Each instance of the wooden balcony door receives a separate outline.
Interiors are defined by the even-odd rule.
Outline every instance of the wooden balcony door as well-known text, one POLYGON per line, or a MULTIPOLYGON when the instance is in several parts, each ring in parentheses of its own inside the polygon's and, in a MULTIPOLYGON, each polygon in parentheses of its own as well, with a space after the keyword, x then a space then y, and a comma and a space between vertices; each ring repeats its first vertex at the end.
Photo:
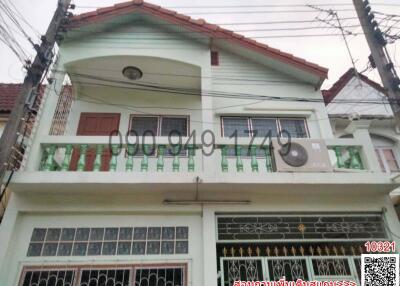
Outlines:
MULTIPOLYGON (((108 136, 115 130, 119 130, 120 114, 118 113, 81 113, 76 136, 108 136)), ((95 158, 96 152, 95 148, 89 148, 86 154, 86 160, 85 171, 93 171, 93 163, 95 158)), ((108 171, 111 154, 108 146, 104 146, 104 150, 102 156, 101 171, 108 171)), ((77 165, 79 158, 80 152, 78 148, 75 148, 72 155, 70 167, 70 170, 73 171, 77 170, 77 165)))

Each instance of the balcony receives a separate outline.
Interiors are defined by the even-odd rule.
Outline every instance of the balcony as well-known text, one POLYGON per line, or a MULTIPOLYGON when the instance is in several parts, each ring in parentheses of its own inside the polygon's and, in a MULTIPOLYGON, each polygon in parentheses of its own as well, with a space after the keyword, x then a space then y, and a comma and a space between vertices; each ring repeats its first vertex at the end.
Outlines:
MULTIPOLYGON (((333 168, 332 172, 276 172, 273 167, 274 157, 270 153, 268 144, 263 146, 263 142, 257 138, 250 143, 249 139, 239 138, 236 147, 232 139, 218 138, 214 145, 206 144, 193 144, 181 145, 169 142, 168 137, 155 137, 154 144, 152 138, 139 137, 138 141, 146 144, 132 145, 118 141, 118 137, 96 136, 45 136, 41 141, 41 154, 31 154, 30 159, 38 164, 29 166, 16 174, 14 190, 21 191, 65 192, 70 193, 74 191, 94 193, 109 192, 141 192, 151 194, 163 194, 163 198, 192 198, 197 187, 205 198, 215 198, 221 192, 242 198, 246 189, 246 195, 253 193, 291 193, 295 187, 296 193, 320 191, 327 192, 389 192, 395 184, 388 175, 371 169, 371 162, 365 151, 365 145, 356 139, 329 139, 325 140, 333 168), (144 151, 135 152, 136 148, 144 151)), ((182 142, 188 142, 189 138, 182 138, 182 142)), ((136 141, 128 138, 127 143, 136 141)), ((201 143, 201 138, 193 141, 201 143)))

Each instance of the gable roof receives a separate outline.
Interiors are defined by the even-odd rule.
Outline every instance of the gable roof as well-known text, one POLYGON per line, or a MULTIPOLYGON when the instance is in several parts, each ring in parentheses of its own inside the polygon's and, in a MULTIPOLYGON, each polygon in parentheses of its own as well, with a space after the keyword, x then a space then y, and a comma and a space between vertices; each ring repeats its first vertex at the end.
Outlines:
POLYGON ((327 78, 328 69, 294 56, 294 55, 280 51, 265 44, 260 43, 250 38, 248 38, 216 25, 208 23, 202 19, 194 19, 190 17, 162 7, 139 0, 134 0, 99 9, 94 11, 74 16, 68 26, 69 29, 79 28, 83 26, 108 20, 112 18, 138 11, 146 13, 175 24, 183 26, 190 30, 203 33, 212 38, 221 38, 257 52, 264 55, 275 59, 283 63, 290 65, 319 77, 323 80, 327 78))
POLYGON ((322 90, 322 94, 324 99, 325 105, 328 105, 336 96, 347 84, 352 78, 358 75, 359 78, 364 82, 374 88, 378 91, 382 93, 386 94, 386 92, 384 88, 378 83, 374 81, 373 81, 366 76, 358 72, 353 68, 349 68, 329 89, 325 90, 322 90))

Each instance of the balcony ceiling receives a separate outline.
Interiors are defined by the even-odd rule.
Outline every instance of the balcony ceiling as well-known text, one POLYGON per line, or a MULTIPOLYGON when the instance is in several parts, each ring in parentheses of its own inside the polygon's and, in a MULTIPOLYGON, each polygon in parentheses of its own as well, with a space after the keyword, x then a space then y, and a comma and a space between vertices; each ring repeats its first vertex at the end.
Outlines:
POLYGON ((136 89, 144 89, 167 88, 175 92, 178 89, 187 89, 197 91, 201 89, 201 73, 200 68, 195 66, 184 63, 166 59, 150 57, 122 56, 93 58, 75 62, 66 66, 66 70, 70 77, 74 88, 81 90, 92 87, 120 87, 136 89), (134 66, 140 69, 143 73, 143 77, 138 80, 129 80, 123 76, 122 71, 127 66, 134 66))

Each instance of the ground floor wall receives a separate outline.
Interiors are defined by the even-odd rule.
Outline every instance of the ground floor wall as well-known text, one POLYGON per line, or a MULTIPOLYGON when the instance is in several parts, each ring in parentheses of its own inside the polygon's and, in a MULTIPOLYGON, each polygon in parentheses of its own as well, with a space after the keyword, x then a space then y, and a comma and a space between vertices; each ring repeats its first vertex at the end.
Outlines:
POLYGON ((137 196, 133 195, 66 196, 46 194, 38 195, 14 193, 3 221, 0 227, 0 285, 20 285, 21 275, 28 273, 30 269, 45 269, 50 266, 65 267, 69 265, 84 275, 84 271, 119 265, 134 273, 139 273, 137 269, 164 268, 176 269, 184 276, 183 285, 218 285, 221 274, 218 270, 218 260, 221 255, 218 243, 216 217, 220 215, 271 215, 277 217, 293 214, 297 215, 321 214, 356 213, 360 215, 368 213, 382 213, 385 222, 384 226, 390 240, 395 240, 399 246, 400 226, 390 198, 385 195, 317 195, 312 194, 263 196, 259 194, 252 197, 249 205, 232 204, 179 206, 162 204, 159 197, 146 195, 137 196), (119 246, 128 244, 130 249, 129 254, 123 246, 120 251, 119 246))

